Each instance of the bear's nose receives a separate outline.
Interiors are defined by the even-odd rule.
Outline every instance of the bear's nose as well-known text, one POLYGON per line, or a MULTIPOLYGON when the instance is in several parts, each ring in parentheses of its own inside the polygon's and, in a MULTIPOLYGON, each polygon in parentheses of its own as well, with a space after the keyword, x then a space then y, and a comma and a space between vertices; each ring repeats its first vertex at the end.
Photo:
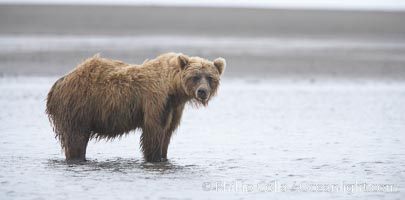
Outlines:
POLYGON ((207 100, 207 90, 205 89, 199 89, 197 92, 198 97, 205 100, 206 98, 207 100))

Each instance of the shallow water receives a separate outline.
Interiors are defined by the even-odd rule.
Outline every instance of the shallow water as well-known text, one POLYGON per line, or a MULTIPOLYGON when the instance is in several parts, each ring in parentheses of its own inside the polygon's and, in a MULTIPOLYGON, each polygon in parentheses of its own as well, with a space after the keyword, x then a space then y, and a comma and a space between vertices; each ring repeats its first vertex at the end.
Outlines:
POLYGON ((224 79, 218 95, 207 108, 195 109, 187 106, 181 125, 171 143, 168 162, 155 164, 145 163, 139 150, 139 132, 110 142, 101 141, 89 143, 87 157, 90 161, 80 164, 67 164, 52 131, 44 111, 46 94, 56 77, 2 77, 0 84, 0 199, 122 199, 155 198, 196 199, 237 197, 241 198, 352 199, 362 198, 373 199, 399 199, 405 197, 405 134, 405 83, 336 81, 308 82, 248 80, 224 79), (367 191, 362 190, 365 182, 367 191))

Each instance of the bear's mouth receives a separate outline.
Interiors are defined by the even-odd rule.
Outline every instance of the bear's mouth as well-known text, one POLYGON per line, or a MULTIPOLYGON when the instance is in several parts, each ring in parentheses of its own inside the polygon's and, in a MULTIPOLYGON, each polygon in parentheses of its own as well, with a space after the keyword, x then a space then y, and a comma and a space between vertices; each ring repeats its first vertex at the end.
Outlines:
POLYGON ((208 102, 209 98, 204 98, 206 99, 196 96, 195 99, 201 104, 205 106, 209 103, 208 102))

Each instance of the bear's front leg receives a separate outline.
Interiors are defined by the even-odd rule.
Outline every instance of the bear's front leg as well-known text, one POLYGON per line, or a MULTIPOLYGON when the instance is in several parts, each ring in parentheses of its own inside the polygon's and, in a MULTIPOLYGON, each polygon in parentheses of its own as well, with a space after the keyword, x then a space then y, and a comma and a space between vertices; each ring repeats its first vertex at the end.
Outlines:
POLYGON ((168 124, 168 126, 163 143, 162 154, 163 159, 166 160, 167 160, 168 147, 169 146, 171 137, 173 133, 177 128, 179 126, 184 108, 185 104, 182 104, 178 105, 173 107, 175 107, 172 112, 171 115, 171 121, 166 123, 168 124))
POLYGON ((160 121, 159 114, 154 115, 153 111, 151 114, 151 109, 149 109, 149 110, 144 117, 144 126, 142 127, 143 131, 142 135, 141 136, 141 145, 145 160, 148 162, 159 162, 163 161, 162 158, 162 148, 164 140, 164 129, 160 121))
POLYGON ((162 142, 159 137, 160 134, 156 132, 152 132, 147 130, 144 130, 141 137, 141 145, 145 160, 148 162, 159 162, 163 161, 162 158, 162 142))
POLYGON ((159 162, 166 161, 163 155, 164 148, 165 144, 165 134, 167 130, 167 126, 168 122, 171 122, 170 111, 171 106, 170 96, 169 98, 164 95, 157 93, 152 94, 154 95, 149 95, 146 97, 144 97, 143 110, 144 115, 143 118, 143 126, 142 128, 143 132, 141 138, 141 145, 145 160, 148 162, 159 162))

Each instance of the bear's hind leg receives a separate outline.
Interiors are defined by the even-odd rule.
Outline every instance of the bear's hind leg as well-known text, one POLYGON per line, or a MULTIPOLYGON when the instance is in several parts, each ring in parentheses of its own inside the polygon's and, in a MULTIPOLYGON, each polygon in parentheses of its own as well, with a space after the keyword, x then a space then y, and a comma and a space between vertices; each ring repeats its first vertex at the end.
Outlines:
POLYGON ((69 162, 79 162, 86 161, 86 150, 89 139, 90 133, 77 133, 79 134, 73 134, 68 136, 70 137, 65 137, 64 146, 66 160, 69 162))

